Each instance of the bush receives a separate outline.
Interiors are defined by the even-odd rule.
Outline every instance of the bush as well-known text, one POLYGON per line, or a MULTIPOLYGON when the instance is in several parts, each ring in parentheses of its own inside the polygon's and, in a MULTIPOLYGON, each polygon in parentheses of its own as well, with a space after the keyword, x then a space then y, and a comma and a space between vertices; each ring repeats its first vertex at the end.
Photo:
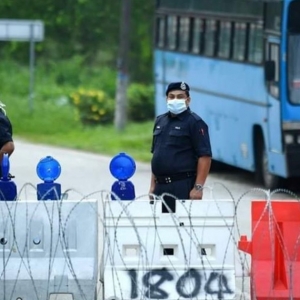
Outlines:
POLYGON ((114 100, 108 98, 105 92, 101 90, 88 90, 80 89, 69 96, 70 103, 76 108, 77 114, 81 122, 85 125, 95 125, 111 123, 113 121, 114 113, 114 100))
POLYGON ((127 94, 128 102, 128 116, 130 120, 135 121, 142 121, 153 120, 154 116, 154 85, 147 85, 136 83, 132 83, 128 88, 127 94))
POLYGON ((86 67, 85 82, 84 86, 91 88, 96 88, 105 91, 108 97, 115 99, 116 85, 116 76, 117 78, 116 71, 112 68, 108 66, 102 65, 100 66, 102 67, 86 67))
POLYGON ((53 61, 49 64, 54 72, 56 77, 55 79, 57 84, 61 86, 64 85, 71 85, 75 87, 76 87, 82 84, 82 73, 81 71, 83 67, 84 63, 84 57, 82 56, 76 55, 68 59, 62 60, 61 60, 59 66, 56 61, 53 61))

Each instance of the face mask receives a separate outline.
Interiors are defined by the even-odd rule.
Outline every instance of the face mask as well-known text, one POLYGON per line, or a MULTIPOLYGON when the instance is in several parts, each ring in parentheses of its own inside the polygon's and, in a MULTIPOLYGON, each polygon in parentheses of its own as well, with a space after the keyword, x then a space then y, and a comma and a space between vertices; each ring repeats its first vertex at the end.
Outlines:
POLYGON ((173 100, 167 100, 167 107, 170 112, 174 114, 179 114, 186 110, 187 108, 186 104, 186 100, 184 99, 175 99, 173 100))

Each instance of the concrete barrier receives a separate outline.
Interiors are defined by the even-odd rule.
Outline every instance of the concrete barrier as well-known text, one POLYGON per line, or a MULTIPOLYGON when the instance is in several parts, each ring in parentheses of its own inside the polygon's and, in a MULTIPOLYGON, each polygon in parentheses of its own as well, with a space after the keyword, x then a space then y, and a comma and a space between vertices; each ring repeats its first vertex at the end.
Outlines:
POLYGON ((232 200, 226 200, 178 201, 175 213, 162 213, 161 202, 157 201, 151 205, 148 200, 129 201, 106 201, 105 206, 105 233, 106 231, 104 254, 105 269, 104 274, 104 299, 139 299, 143 298, 158 299, 169 299, 188 298, 207 299, 207 297, 214 299, 235 299, 235 276, 234 255, 235 245, 233 241, 234 232, 234 204, 232 200))
POLYGON ((14 299, 31 300, 40 299, 59 300, 96 299, 97 274, 98 270, 98 204, 96 200, 74 201, 34 201, 0 202, 0 299, 14 299))

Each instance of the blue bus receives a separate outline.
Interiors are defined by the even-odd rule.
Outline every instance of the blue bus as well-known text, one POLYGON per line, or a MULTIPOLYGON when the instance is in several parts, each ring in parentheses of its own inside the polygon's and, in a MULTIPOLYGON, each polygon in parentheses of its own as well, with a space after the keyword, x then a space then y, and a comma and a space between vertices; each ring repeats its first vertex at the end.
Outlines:
POLYGON ((185 81, 191 86, 191 109, 200 115, 209 125, 214 160, 254 172, 258 180, 268 189, 278 188, 282 178, 300 177, 300 0, 157 0, 155 16, 156 25, 154 62, 156 115, 166 112, 165 93, 166 85, 173 81, 185 81))

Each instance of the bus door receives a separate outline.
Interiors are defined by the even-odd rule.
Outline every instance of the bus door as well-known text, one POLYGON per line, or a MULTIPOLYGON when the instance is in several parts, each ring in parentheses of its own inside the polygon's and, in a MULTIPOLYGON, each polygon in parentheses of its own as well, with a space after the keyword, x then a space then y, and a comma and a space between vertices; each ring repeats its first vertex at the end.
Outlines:
POLYGON ((274 76, 273 80, 266 82, 268 91, 267 100, 267 113, 268 143, 266 143, 268 146, 268 151, 275 153, 282 153, 281 123, 281 114, 280 91, 280 37, 268 37, 266 41, 266 55, 265 60, 272 63, 275 69, 274 72, 275 76, 274 76))

